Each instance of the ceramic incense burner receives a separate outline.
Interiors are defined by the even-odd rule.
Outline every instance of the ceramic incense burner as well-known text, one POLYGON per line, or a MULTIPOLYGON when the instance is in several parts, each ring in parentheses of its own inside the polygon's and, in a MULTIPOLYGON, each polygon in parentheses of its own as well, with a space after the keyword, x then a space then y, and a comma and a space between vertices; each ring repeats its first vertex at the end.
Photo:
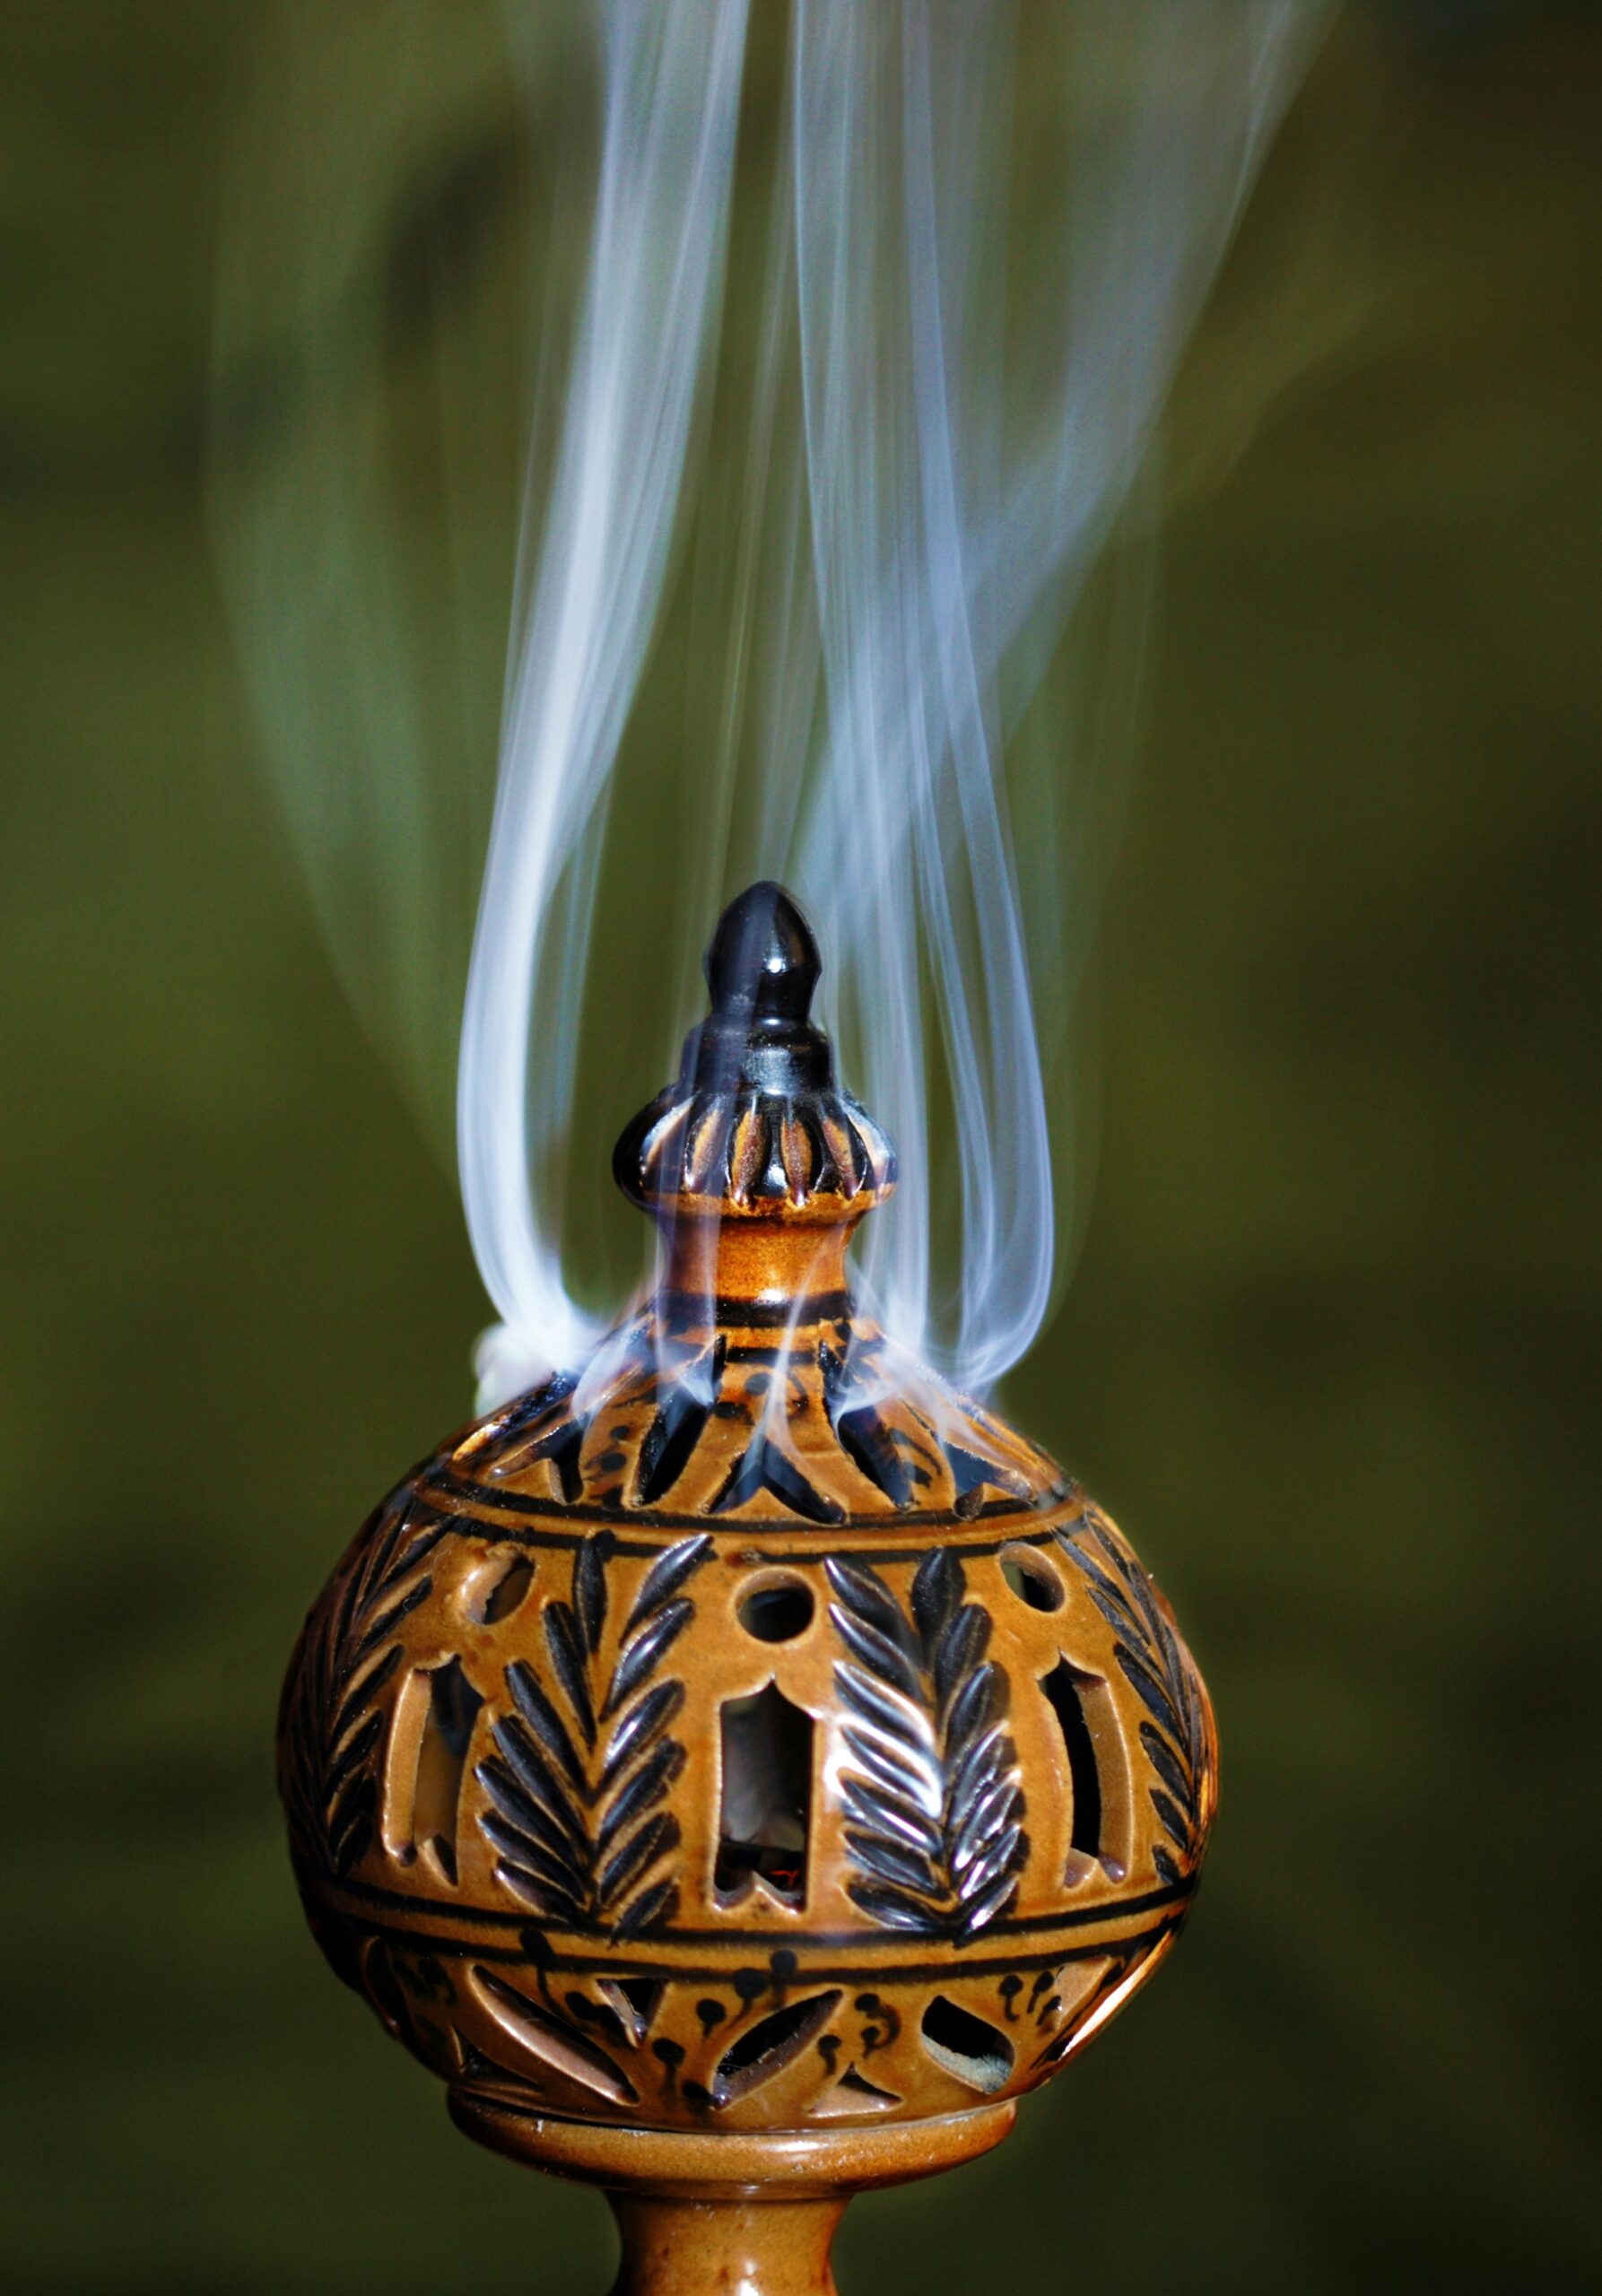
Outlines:
POLYGON ((1149 1975, 1175 1937, 1193 1892, 1215 1797, 1215 1742, 1207 1696, 1166 1605, 1118 1531, 1049 1457, 988 1413, 899 1359, 852 1301, 845 1256, 853 1227, 894 1185, 890 1144, 834 1081, 830 1046, 807 1017, 819 959, 798 910, 775 886, 758 885, 727 910, 707 957, 713 1009, 687 1041, 680 1077, 624 1131, 614 1169, 663 1231, 659 1290, 578 1374, 557 1377, 449 1441, 401 1483, 361 1530, 309 1618, 283 1695, 280 1770, 297 1874, 313 1928, 335 1968, 447 2086, 465 2130, 516 2158, 608 2187, 624 2231, 623 2287, 826 2290, 832 2227, 851 2189, 927 2174, 986 2151, 1008 2131, 1019 2097, 1052 2076, 1149 1975))

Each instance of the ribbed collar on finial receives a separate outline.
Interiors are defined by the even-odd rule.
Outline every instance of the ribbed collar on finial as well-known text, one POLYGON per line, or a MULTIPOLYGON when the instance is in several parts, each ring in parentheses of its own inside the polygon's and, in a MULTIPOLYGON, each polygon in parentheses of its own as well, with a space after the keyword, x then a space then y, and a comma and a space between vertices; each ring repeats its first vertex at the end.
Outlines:
POLYGON ((746 1214, 814 1207, 814 1215, 850 1218, 891 1192, 895 1178, 894 1151, 872 1118, 834 1083, 831 1043, 808 1015, 821 965, 814 939, 797 904, 778 884, 764 881, 751 887, 727 908, 705 954, 711 1012, 685 1039, 679 1077, 625 1127, 614 1155, 614 1172, 624 1194, 648 1208, 683 1200, 746 1214))

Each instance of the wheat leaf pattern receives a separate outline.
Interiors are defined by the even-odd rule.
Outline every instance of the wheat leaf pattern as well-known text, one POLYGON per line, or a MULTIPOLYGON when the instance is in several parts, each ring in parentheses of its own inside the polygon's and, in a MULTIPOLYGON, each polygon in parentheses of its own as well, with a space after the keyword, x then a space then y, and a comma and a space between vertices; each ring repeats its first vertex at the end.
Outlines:
POLYGON ((625 1940, 667 1923, 679 1907, 678 1883, 661 1868, 680 1843, 678 1819, 664 1805, 683 1768, 685 1752, 668 1727, 684 1701, 682 1683, 652 1679, 693 1614, 693 1604, 680 1591, 710 1554, 712 1540, 704 1533, 676 1543, 655 1561, 641 1582, 610 1657, 606 1652, 608 1544, 603 1535, 585 1542, 576 1551, 570 1596, 544 1605, 544 1635, 554 1697, 527 1661, 513 1661, 505 1671, 510 1707, 491 1731, 496 1752, 479 1764, 476 1774, 492 1805, 480 1819, 504 1883, 556 1926, 625 1940))
POLYGON ((1145 1710, 1138 1733, 1154 1779, 1147 1787, 1151 1804, 1168 1841, 1157 1841, 1152 1855, 1159 1877, 1171 1886, 1179 1884, 1200 1857, 1208 1818, 1209 1734, 1198 1678, 1143 1568, 1104 1519, 1091 1509, 1073 1532, 1059 1529, 1055 1535, 1066 1557, 1081 1574, 1091 1600, 1114 1631, 1113 1658, 1145 1710))
POLYGON ((962 1566, 954 1552, 941 1548, 926 1556, 914 1578, 909 1613, 873 1568, 831 1559, 825 1565, 833 1594, 830 1617, 849 1657, 835 1662, 835 1683, 851 1718, 842 1735, 856 1770, 843 1778, 845 1839, 854 1871, 848 1894, 869 1918, 898 1931, 965 1944, 1013 1907, 1029 1850, 1015 1747, 1005 1726, 1008 1699, 1006 1676, 987 1656, 991 1622, 981 1605, 967 1602, 962 1566))
POLYGON ((306 1864, 343 1879, 371 1844, 377 1820, 384 1715, 374 1704, 400 1661, 397 1628, 431 1594, 433 1581, 424 1567, 450 1522, 403 1500, 387 1518, 381 1509, 371 1535, 362 1536, 337 1601, 312 1616, 292 1675, 284 1790, 296 1855, 306 1864))

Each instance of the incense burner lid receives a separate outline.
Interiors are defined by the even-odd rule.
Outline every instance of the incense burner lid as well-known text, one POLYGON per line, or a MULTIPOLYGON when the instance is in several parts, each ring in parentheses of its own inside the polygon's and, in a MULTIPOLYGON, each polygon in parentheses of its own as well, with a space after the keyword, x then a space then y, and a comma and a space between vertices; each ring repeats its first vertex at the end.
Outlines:
POLYGON ((874 1119, 834 1083, 831 1048, 809 1014, 821 962, 809 926, 782 888, 762 882, 729 905, 708 949, 705 965, 711 1010, 686 1038, 678 1077, 625 1127, 614 1151, 614 1173, 625 1196, 654 1213, 675 1204, 698 1211, 712 1206, 726 1219, 763 1215, 778 1207, 801 1213, 817 1199, 823 1218, 856 1217, 891 1193, 895 1178, 894 1150, 874 1119))
POLYGON ((688 1041, 679 1079, 623 1136, 623 1181, 663 1228, 662 1283, 584 1365, 509 1403, 422 1462, 365 1526, 310 1614, 284 1691, 280 1770, 296 1868, 310 1920, 335 1966, 448 2087, 458 2120, 501 2148, 618 2183, 621 2133, 646 2131, 696 2190, 728 2170, 736 2137, 784 2177, 828 2152, 833 2181, 912 2173, 996 2140, 1019 2096, 1053 2074, 1157 1966, 1189 1909, 1215 1801, 1215 1741, 1206 1694, 1167 1606, 1118 1530, 1049 1457, 988 1411, 898 1355, 852 1300, 843 1259, 849 1231, 893 1174, 887 1143, 798 1186, 780 1144, 775 1180, 734 1194, 739 1161, 671 1152, 710 1105, 736 1128, 752 1093, 825 1141, 846 1102, 808 1012, 817 954, 792 902, 762 886, 727 917, 708 961, 714 1010, 688 1041))

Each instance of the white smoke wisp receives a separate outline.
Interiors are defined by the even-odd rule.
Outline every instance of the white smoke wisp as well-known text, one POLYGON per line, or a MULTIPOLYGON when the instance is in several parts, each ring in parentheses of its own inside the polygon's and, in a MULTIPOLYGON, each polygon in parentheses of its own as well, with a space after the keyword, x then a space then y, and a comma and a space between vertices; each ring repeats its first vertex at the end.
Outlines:
MULTIPOLYGON (((783 78, 768 65, 782 23, 736 0, 405 0, 330 41, 322 11, 285 0, 283 78, 263 75, 219 304, 228 370, 213 521, 264 741, 324 926, 353 999, 424 1108, 440 1096, 483 824, 481 648, 503 630, 511 364, 526 331, 498 217, 536 240, 546 413, 525 484, 493 805, 459 1035, 455 1147, 471 1242, 499 1320, 479 1346, 483 1407, 587 1356, 602 1326, 582 1305, 564 1196, 598 885, 620 853, 661 884, 669 863, 612 796, 632 723, 664 725, 664 682, 693 691, 672 891, 684 926, 704 943, 721 903, 757 877, 788 884, 815 927, 841 1077, 895 1141, 901 1186, 863 1230, 858 1274, 893 1357, 983 1395, 1031 1345, 1061 1283, 1062 1032, 1099 892, 1084 759, 1045 753, 1031 704, 1063 683, 1064 638, 1152 448, 1173 375, 1274 134, 1328 20, 1326 0, 792 0, 783 78), (453 260, 424 333, 437 361, 448 547, 417 524, 414 435, 395 418, 419 389, 414 295, 390 308, 420 245, 406 195, 422 182, 425 218, 478 216, 474 263, 453 260), (456 546, 474 611, 440 603, 456 546), (524 75, 515 116, 504 86, 508 30, 524 75), (674 546, 687 533, 698 584, 680 588, 674 546)), ((622 916, 636 996, 665 1003, 660 930, 622 916)))
POLYGON ((502 1319, 479 1343, 480 1400, 491 1404, 582 1354, 597 1335, 563 1283, 556 1235, 561 1151, 568 1126, 577 1053, 579 996, 608 783, 656 618, 682 485, 701 371, 717 314, 744 50, 744 0, 650 7, 620 2, 602 8, 605 109, 594 238, 555 476, 547 505, 530 500, 519 587, 527 602, 514 639, 496 804, 465 1008, 458 1074, 458 1168, 469 1231, 484 1283, 502 1319))
MULTIPOLYGON (((853 1083, 898 1143, 901 1201, 868 1226, 860 1275, 892 1344, 982 1394, 1026 1351, 1049 1310, 1058 1261, 1048 1094, 1003 761, 1006 744, 1145 455, 1166 388, 1263 152, 1324 21, 1313 0, 1143 0, 1060 11, 1067 30, 1047 46, 1065 73, 1058 235, 1034 234, 1022 289, 1009 292, 1009 132, 1023 21, 1009 9, 927 0, 864 9, 857 0, 796 0, 783 184, 790 191, 789 244, 768 260, 760 407, 770 547, 792 567, 799 520, 810 543, 813 596, 797 605, 788 681, 740 698, 758 726, 763 830, 753 872, 790 882, 814 916, 827 958, 826 992, 853 1083), (772 435, 777 296, 792 284, 802 417, 788 440, 772 435), (949 1188, 932 1168, 932 1078, 940 1074, 956 1158, 949 1188), (797 658, 823 681, 822 713, 793 691, 797 658)), ((560 883, 580 972, 587 864, 656 595, 697 362, 705 351, 721 215, 706 203, 727 179, 735 95, 710 73, 694 173, 605 175, 583 349, 570 387, 569 429, 513 701, 463 1042, 460 1140, 464 1194, 484 1278, 506 1320, 480 1361, 484 1403, 587 1341, 527 1190, 530 1151, 553 1170, 570 1107, 577 973, 552 967, 560 883), (675 441, 639 511, 626 581, 608 563, 609 519, 640 500, 617 462, 654 429, 634 395, 661 390, 675 441), (646 271, 631 235, 663 228, 643 199, 665 200, 691 290, 638 309, 646 271), (523 1115, 531 995, 539 1118, 531 1139, 523 1115)), ((657 13, 664 46, 687 56, 705 12, 667 4, 657 13)), ((724 850, 731 801, 727 737, 704 833, 724 850)), ((615 87, 608 121, 637 120, 638 92, 615 87)), ((751 612, 750 512, 736 590, 751 612)), ((1025 792, 1032 821, 1050 819, 1054 792, 1025 792)), ((736 638, 729 654, 750 685, 756 655, 736 638)))
MULTIPOLYGON (((1056 1266, 1052 1168, 1041 1051, 1002 761, 1006 744, 1146 454, 1163 395, 1267 142, 1306 63, 1323 11, 1288 0, 1136 0, 1117 8, 1067 9, 1067 65, 1130 92, 1078 114, 1062 145, 1066 229, 1044 264, 1032 253, 1023 292, 1035 299, 1026 348, 1040 378, 1024 396, 1007 370, 1006 133, 1019 25, 1007 11, 935 4, 865 11, 849 0, 797 0, 794 91, 797 249, 809 500, 828 697, 827 729, 797 852, 764 857, 771 874, 788 874, 818 921, 858 1091, 898 1143, 902 1201, 872 1222, 861 1249, 865 1285, 891 1337, 982 1394, 1025 1352, 1048 1311, 1056 1266), (960 1248, 937 1282, 929 1082, 938 1056, 955 1134, 960 1248)), ((1053 792, 1028 792, 1032 822, 1050 820, 1053 792)))

